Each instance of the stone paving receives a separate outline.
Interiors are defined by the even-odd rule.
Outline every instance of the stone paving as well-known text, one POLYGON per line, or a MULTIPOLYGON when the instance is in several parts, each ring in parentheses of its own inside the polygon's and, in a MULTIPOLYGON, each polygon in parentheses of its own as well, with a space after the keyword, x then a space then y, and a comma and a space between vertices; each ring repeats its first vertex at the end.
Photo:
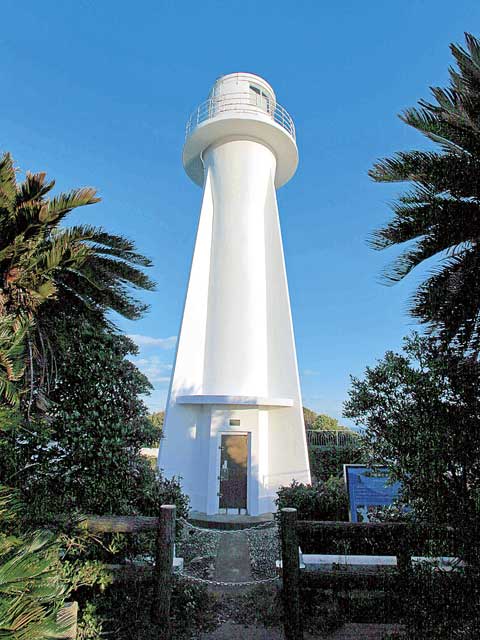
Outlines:
POLYGON ((247 582, 252 580, 249 545, 247 535, 240 531, 221 536, 218 548, 215 569, 214 580, 220 582, 247 582))

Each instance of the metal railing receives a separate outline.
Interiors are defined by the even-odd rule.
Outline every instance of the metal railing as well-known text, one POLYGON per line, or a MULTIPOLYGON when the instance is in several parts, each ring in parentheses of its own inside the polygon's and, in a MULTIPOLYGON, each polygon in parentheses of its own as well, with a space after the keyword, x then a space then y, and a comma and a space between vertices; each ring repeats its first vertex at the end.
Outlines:
POLYGON ((204 102, 200 104, 190 117, 186 126, 186 138, 190 135, 197 126, 202 123, 215 117, 228 112, 248 113, 266 115, 283 128, 295 139, 296 136, 294 123, 292 118, 286 110, 280 105, 267 96, 246 91, 244 92, 218 95, 211 97, 204 102))
POLYGON ((307 441, 309 446, 326 447, 342 447, 360 444, 361 435, 352 431, 338 430, 327 431, 307 430, 307 441))

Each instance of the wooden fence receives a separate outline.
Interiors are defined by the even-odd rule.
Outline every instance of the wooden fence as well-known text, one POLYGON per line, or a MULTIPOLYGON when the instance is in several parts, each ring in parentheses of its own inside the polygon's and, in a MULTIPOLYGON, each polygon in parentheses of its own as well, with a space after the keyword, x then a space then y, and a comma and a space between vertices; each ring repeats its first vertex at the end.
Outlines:
POLYGON ((285 636, 287 640, 303 640, 302 619, 300 607, 300 588, 331 589, 335 592, 348 592, 353 589, 371 590, 392 588, 398 583, 400 578, 408 574, 411 567, 411 556, 457 555, 458 543, 453 529, 405 523, 360 523, 305 521, 297 521, 297 510, 292 508, 283 508, 280 515, 284 609, 289 612, 284 621, 285 636), (300 571, 299 546, 303 553, 361 555, 383 555, 396 556, 397 563, 396 567, 387 571, 305 571, 300 571))
MULTIPOLYGON (((125 516, 88 516, 80 522, 80 526, 92 533, 125 533, 130 534, 153 530, 157 532, 156 538, 155 563, 153 568, 154 586, 151 610, 151 620, 158 626, 158 640, 171 640, 170 607, 173 568, 175 535, 176 509, 175 505, 161 505, 159 517, 125 516)), ((115 573, 114 580, 128 579, 133 571, 139 570, 128 565, 107 565, 115 573)), ((75 630, 72 630, 71 634, 65 637, 75 638, 75 630)))

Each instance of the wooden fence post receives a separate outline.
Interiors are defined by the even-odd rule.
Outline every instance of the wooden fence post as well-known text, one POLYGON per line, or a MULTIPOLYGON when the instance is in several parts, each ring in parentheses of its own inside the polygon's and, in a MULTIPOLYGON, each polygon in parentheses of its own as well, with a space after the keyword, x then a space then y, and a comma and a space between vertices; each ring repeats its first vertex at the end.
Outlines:
POLYGON ((407 546, 397 552, 397 570, 402 574, 408 573, 412 567, 411 552, 407 546))
POLYGON ((281 530, 282 558, 283 597, 284 611, 284 629, 286 640, 303 640, 303 632, 300 608, 300 595, 299 591, 300 581, 299 554, 299 549, 297 533, 297 510, 293 508, 282 508, 280 515, 281 530))
MULTIPOLYGON (((403 575, 411 570, 412 566, 412 562, 411 558, 412 552, 412 545, 414 541, 414 537, 415 533, 413 527, 403 524, 396 528, 400 531, 401 538, 400 539, 400 545, 397 551, 397 570, 403 575)), ((415 543, 417 540, 415 537, 415 543)))
POLYGON ((170 640, 171 636, 170 613, 170 606, 172 582, 176 516, 176 505, 162 505, 160 511, 158 523, 156 545, 156 553, 154 573, 154 587, 151 614, 152 622, 156 623, 159 627, 159 638, 162 640, 170 640))

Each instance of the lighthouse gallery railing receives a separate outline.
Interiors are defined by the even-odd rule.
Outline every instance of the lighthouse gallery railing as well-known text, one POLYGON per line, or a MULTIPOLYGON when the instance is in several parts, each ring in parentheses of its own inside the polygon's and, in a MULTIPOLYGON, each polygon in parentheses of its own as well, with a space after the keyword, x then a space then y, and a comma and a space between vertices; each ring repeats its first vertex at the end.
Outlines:
POLYGON ((224 94, 211 97, 204 102, 200 104, 190 117, 186 126, 186 138, 190 135, 195 128, 202 123, 226 112, 232 112, 260 114, 267 114, 272 120, 283 128, 295 139, 296 135, 293 119, 283 107, 264 95, 259 95, 249 92, 241 92, 239 93, 224 94))

